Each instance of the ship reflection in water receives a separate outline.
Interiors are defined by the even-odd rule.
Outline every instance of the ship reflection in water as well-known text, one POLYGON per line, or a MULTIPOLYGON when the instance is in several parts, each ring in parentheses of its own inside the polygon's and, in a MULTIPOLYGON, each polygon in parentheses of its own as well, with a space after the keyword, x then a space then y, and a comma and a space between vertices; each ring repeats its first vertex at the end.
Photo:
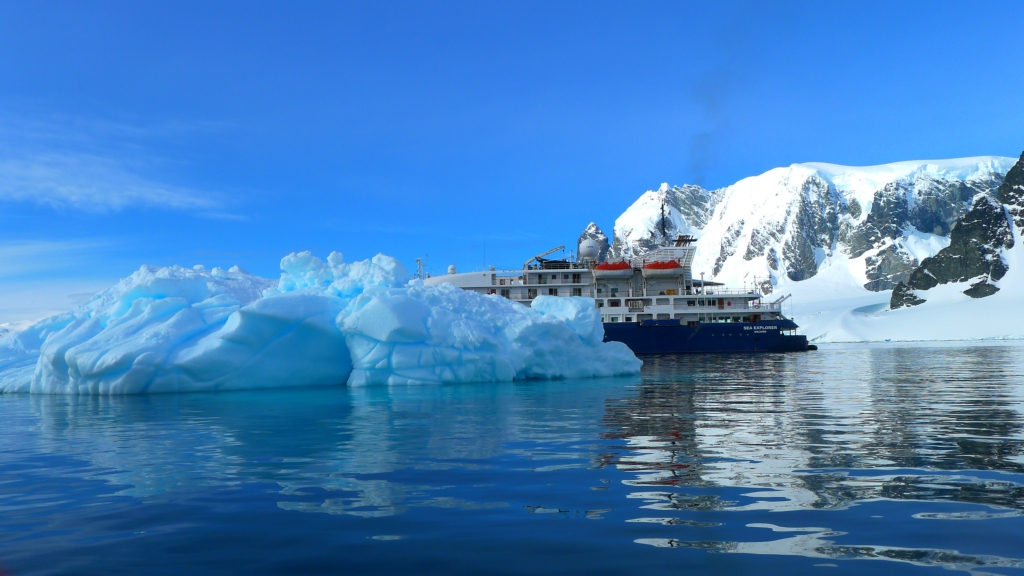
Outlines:
MULTIPOLYGON (((901 511, 896 515, 867 514, 850 532, 815 526, 780 526, 766 522, 745 524, 752 532, 769 530, 753 541, 699 540, 683 536, 636 539, 642 545, 757 555, 795 555, 825 560, 874 559, 976 572, 981 568, 1023 568, 1020 557, 962 553, 954 549, 887 546, 870 542, 877 533, 893 532, 892 521, 913 532, 906 521, 1002 520, 1019 518, 1024 510, 1024 436, 1022 432, 1023 384, 1020 347, 850 347, 842 349, 842 365, 806 372, 808 363, 793 355, 718 358, 664 357, 647 359, 648 377, 633 396, 607 400, 605 438, 625 441, 625 449, 606 455, 601 462, 633 474, 631 498, 640 500, 640 508, 662 516, 630 520, 671 525, 714 527, 729 521, 731 513, 753 512, 841 511, 874 504, 901 511), (945 511, 941 503, 957 504, 956 511, 945 511)), ((950 543, 960 546, 971 540, 988 541, 1019 556, 1024 544, 1019 521, 986 526, 952 525, 950 543)), ((908 540, 940 529, 918 525, 908 540)), ((819 523, 830 516, 813 517, 819 523)))
POLYGON ((918 345, 827 346, 815 354, 648 357, 641 378, 505 384, 276 391, 116 398, 0 396, 0 570, 17 575, 68 572, 90 574, 195 573, 221 569, 249 573, 426 573, 445 574, 514 573, 798 573, 837 566, 848 572, 901 574, 926 568, 1002 574, 1024 573, 1024 345, 923 346, 918 345))

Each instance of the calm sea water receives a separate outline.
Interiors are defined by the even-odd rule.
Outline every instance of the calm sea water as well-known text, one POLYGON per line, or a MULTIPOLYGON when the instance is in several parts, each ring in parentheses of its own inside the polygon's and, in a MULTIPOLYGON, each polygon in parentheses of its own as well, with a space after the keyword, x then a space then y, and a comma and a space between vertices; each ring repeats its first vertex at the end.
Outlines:
POLYGON ((807 354, 647 358, 642 377, 627 379, 362 389, 291 390, 118 398, 0 397, 0 572, 10 575, 47 574, 539 574, 944 573, 943 569, 996 574, 1024 574, 1024 345, 906 346, 891 345, 831 346, 807 354))

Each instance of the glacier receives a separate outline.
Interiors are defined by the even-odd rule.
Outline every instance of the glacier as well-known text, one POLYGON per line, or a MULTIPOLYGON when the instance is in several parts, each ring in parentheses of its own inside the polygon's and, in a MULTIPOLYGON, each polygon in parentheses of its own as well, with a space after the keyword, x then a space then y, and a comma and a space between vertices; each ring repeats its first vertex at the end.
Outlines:
POLYGON ((347 264, 337 251, 324 261, 307 251, 283 257, 279 281, 252 275, 239 268, 219 269, 145 266, 73 311, 42 320, 22 330, 0 337, 0 392, 100 395, 231 390, 346 384, 352 386, 507 381, 527 379, 601 377, 638 373, 642 363, 620 342, 603 342, 603 327, 592 299, 540 296, 530 308, 494 295, 475 294, 448 285, 426 286, 394 258, 380 254, 371 259, 347 264))

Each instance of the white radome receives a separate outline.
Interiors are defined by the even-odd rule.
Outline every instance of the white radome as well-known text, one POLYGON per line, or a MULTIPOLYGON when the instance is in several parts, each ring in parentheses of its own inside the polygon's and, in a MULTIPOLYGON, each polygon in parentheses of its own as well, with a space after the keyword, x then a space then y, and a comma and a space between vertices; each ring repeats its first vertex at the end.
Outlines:
POLYGON ((600 253, 600 247, 597 241, 592 239, 586 239, 581 242, 579 246, 579 254, 582 259, 597 259, 600 253))

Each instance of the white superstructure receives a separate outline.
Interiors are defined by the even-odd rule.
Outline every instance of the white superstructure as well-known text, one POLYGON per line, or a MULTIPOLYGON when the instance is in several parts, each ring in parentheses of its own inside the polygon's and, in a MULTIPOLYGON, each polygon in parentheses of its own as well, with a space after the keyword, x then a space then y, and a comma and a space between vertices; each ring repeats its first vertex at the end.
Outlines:
POLYGON ((544 259, 562 246, 528 260, 521 270, 501 270, 493 268, 485 271, 456 273, 424 278, 424 282, 429 285, 448 283, 463 289, 504 297, 528 306, 539 295, 563 297, 577 296, 593 298, 605 323, 638 322, 649 320, 676 320, 682 324, 716 322, 755 322, 782 318, 781 311, 782 298, 774 302, 764 302, 756 286, 740 290, 726 289, 719 284, 692 278, 691 266, 696 249, 691 236, 680 236, 672 246, 664 246, 642 259, 613 262, 597 262, 590 247, 581 245, 581 257, 575 261, 544 259))

